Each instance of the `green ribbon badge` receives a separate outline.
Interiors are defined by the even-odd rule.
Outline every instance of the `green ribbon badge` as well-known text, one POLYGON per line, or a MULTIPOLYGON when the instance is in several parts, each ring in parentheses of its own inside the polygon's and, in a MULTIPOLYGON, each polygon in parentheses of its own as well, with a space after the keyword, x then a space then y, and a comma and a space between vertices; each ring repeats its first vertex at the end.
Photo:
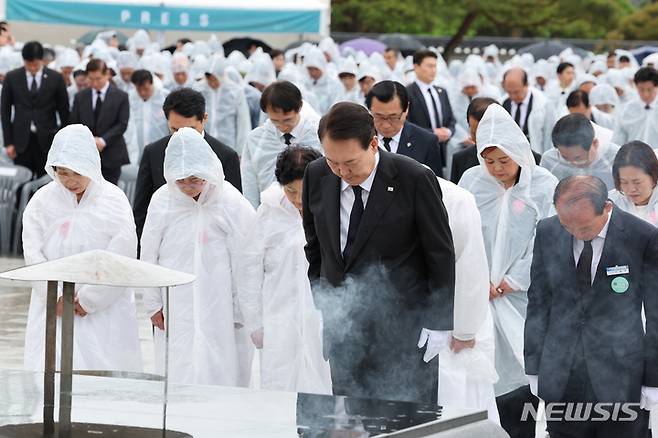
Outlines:
POLYGON ((614 292, 619 294, 624 293, 628 290, 629 286, 629 283, 627 279, 623 277, 617 277, 612 280, 611 285, 612 289, 614 292))

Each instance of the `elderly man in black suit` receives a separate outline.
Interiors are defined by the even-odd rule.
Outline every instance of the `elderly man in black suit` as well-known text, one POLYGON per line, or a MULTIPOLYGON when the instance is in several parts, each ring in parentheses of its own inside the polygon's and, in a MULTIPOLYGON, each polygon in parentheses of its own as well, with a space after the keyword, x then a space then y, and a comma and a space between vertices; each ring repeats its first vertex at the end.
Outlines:
POLYGON ((658 404, 658 295, 655 288, 658 283, 658 228, 617 208, 608 199, 608 190, 601 180, 592 176, 571 176, 562 180, 555 189, 554 202, 558 215, 541 221, 537 227, 532 265, 525 330, 525 367, 533 393, 548 403, 603 403, 608 405, 590 405, 591 412, 583 421, 547 421, 551 438, 574 437, 647 437, 647 413, 639 408, 640 400, 647 409, 658 404), (599 410, 608 412, 609 420, 599 421, 602 415, 599 410), (646 332, 643 328, 642 307, 646 311, 646 332), (635 421, 621 421, 635 417, 635 421))
POLYGON ((407 121, 409 102, 407 90, 401 83, 387 80, 375 84, 366 96, 366 104, 372 115, 380 146, 390 152, 405 155, 431 168, 437 175, 441 175, 443 165, 440 147, 437 137, 430 132, 419 127, 407 121))
POLYGON ((99 59, 91 59, 86 66, 87 77, 90 87, 79 92, 75 95, 70 120, 70 124, 79 123, 84 124, 92 131, 101 157, 101 169, 104 179, 116 185, 121 174, 121 166, 130 163, 127 147, 124 138, 124 134, 127 128, 130 112, 128 94, 120 90, 109 81, 110 72, 105 62, 99 59))
POLYGON ((325 355, 330 359, 334 393, 369 398, 430 402, 437 400, 438 364, 432 357, 448 343, 448 332, 453 326, 455 254, 447 216, 437 178, 431 170, 409 158, 380 149, 372 116, 360 105, 345 102, 334 105, 320 122, 319 135, 326 156, 310 164, 304 177, 303 194, 303 220, 307 243, 305 247, 315 303, 323 313, 325 355), (425 356, 416 348, 416 342, 421 347, 427 345, 425 356))
MULTIPOLYGON (((225 176, 225 180, 241 191, 241 180, 239 156, 234 150, 208 134, 204 129, 208 116, 205 110, 205 99, 201 93, 190 88, 181 88, 169 94, 163 103, 163 110, 168 122, 169 128, 172 133, 184 127, 194 128, 201 134, 221 161, 225 176)), ((155 142, 145 146, 139 167, 133 210, 136 223, 138 238, 141 236, 151 198, 158 189, 166 183, 163 169, 165 153, 169 140, 171 136, 167 136, 155 142)))
POLYGON ((62 74, 43 66, 44 49, 38 41, 32 41, 25 44, 22 49, 23 67, 8 72, 3 81, 0 108, 4 142, 7 154, 16 164, 29 168, 37 177, 45 174, 46 158, 54 136, 60 127, 57 121, 58 114, 62 126, 67 124, 69 116, 68 94, 62 74))
POLYGON ((443 163, 445 164, 447 155, 446 147, 455 130, 455 119, 446 89, 433 85, 436 76, 438 55, 430 50, 422 50, 415 53, 413 57, 414 71, 417 79, 407 87, 410 103, 408 121, 432 132, 437 136, 441 145, 443 163))

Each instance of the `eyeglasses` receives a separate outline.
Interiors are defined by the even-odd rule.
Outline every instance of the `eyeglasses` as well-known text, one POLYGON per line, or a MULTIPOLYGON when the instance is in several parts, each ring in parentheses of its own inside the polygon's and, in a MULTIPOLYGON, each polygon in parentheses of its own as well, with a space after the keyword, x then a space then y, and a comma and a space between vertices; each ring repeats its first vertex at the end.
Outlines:
POLYGON ((401 113, 397 114, 389 115, 385 116, 377 114, 372 114, 374 120, 380 121, 383 122, 394 123, 400 121, 404 113, 401 113))

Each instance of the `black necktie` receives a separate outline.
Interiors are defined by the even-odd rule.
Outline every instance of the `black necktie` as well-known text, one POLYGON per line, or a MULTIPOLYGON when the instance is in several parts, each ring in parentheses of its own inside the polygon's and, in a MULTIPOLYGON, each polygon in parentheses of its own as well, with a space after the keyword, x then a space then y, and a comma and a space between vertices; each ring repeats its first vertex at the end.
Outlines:
POLYGON ((590 289, 592 281, 591 276, 591 271, 593 254, 593 250, 591 241, 584 241, 584 247, 581 253, 576 267, 578 284, 582 292, 590 289))
POLYGON ((390 152, 391 151, 390 144, 390 143, 392 139, 393 138, 383 137, 383 144, 385 149, 390 152))
POLYGON ((514 120, 517 125, 517 126, 521 127, 520 123, 521 117, 521 104, 517 104, 516 111, 515 110, 514 120))
POLYGON ((285 144, 289 146, 291 145, 291 141, 293 137, 293 135, 289 133, 285 133, 287 134, 283 134, 285 144))
POLYGON ((362 195, 362 188, 359 186, 353 186, 351 187, 355 197, 351 212, 346 244, 343 253, 343 259, 347 261, 351 252, 353 243, 355 241, 359 226, 364 210, 362 195))
POLYGON ((97 91, 97 95, 96 102, 94 110, 94 118, 95 122, 97 122, 99 117, 102 106, 101 91, 97 91))
POLYGON ((432 93, 432 89, 428 87, 428 92, 430 96, 432 104, 434 110, 436 127, 437 128, 443 127, 442 126, 439 114, 437 103, 432 93))
POLYGON ((37 75, 32 75, 32 81, 30 89, 30 93, 33 95, 36 95, 38 91, 36 76, 37 75))
POLYGON ((646 110, 650 110, 651 108, 652 107, 648 104, 646 104, 645 107, 646 110))

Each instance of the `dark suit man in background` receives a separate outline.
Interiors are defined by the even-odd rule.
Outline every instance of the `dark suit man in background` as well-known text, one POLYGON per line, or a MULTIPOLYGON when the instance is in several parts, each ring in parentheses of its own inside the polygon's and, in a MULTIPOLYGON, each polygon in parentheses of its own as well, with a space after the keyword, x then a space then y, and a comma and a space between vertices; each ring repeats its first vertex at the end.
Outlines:
POLYGON ((380 147, 384 147, 387 151, 407 156, 431 168, 437 175, 441 175, 443 164, 441 158, 440 147, 437 137, 430 132, 419 127, 407 121, 409 102, 407 90, 401 83, 392 81, 381 81, 373 86, 366 97, 366 105, 373 116, 375 128, 377 132, 380 147))
POLYGON ((71 113, 70 122, 84 124, 92 131, 101 157, 101 170, 104 178, 116 185, 121 174, 121 166, 130 163, 126 144, 123 136, 127 128, 130 112, 128 94, 120 90, 109 81, 109 71, 104 61, 97 59, 91 59, 87 65, 86 70, 90 88, 78 92, 74 98, 73 108, 71 113))
POLYGON ((415 53, 413 57, 414 69, 416 80, 407 87, 410 103, 408 121, 433 132, 439 140, 441 146, 443 166, 445 165, 447 156, 446 147, 455 130, 455 121, 447 92, 443 88, 432 85, 436 77, 438 56, 430 50, 423 50, 415 53))
MULTIPOLYGON (((480 165, 477 155, 477 146, 473 144, 454 154, 452 162, 450 179, 453 183, 457 184, 464 172, 472 167, 480 165)), ((469 126, 471 140, 476 143, 476 135, 477 127, 485 112, 489 105, 497 102, 496 100, 486 97, 473 98, 467 109, 467 119, 469 126)), ((534 151, 532 151, 536 164, 539 164, 541 160, 541 155, 534 151)))
POLYGON ((448 343, 448 332, 453 326, 454 277, 455 259, 451 233, 437 178, 431 170, 407 157, 387 152, 379 147, 372 116, 360 105, 343 102, 333 106, 320 122, 318 133, 326 156, 310 164, 306 171, 303 189, 303 220, 307 242, 306 251, 315 302, 323 314, 325 355, 330 359, 334 393, 360 397, 427 402, 435 402, 437 397, 438 363, 430 360, 440 348, 448 343), (427 344, 425 363, 416 343, 421 347, 427 344))
MULTIPOLYGON (((241 191, 241 181, 239 157, 235 151, 209 135, 203 129, 208 116, 205 110, 205 100, 202 94, 190 88, 181 88, 169 94, 163 103, 163 109, 168 122, 169 128, 172 133, 184 127, 193 128, 203 134, 205 139, 218 157, 222 164, 226 180, 241 191)), ((166 183, 163 170, 165 151, 171 136, 167 136, 151 144, 145 146, 139 167, 133 210, 137 228, 137 233, 140 238, 150 201, 156 190, 166 183)))
POLYGON ((44 49, 38 41, 32 41, 25 44, 22 49, 23 67, 8 72, 3 82, 0 108, 3 133, 7 155, 18 165, 27 167, 38 177, 44 175, 47 155, 54 136, 60 127, 67 124, 69 117, 68 97, 65 83, 61 74, 43 65, 44 49), (57 115, 61 124, 58 126, 57 115))
MULTIPOLYGON (((548 403, 563 402, 608 403, 607 410, 620 412, 621 406, 613 407, 614 403, 639 403, 642 396, 648 407, 658 404, 658 295, 655 288, 658 283, 658 228, 617 208, 608 199, 608 190, 601 180, 592 176, 572 176, 562 180, 555 190, 554 201, 558 215, 541 221, 538 226, 535 240, 525 328, 525 368, 533 393, 548 403), (641 313, 643 305, 646 313, 646 335, 643 327, 641 313)), ((551 438, 574 437, 647 437, 648 413, 635 405, 633 410, 639 414, 636 421, 567 421, 547 421, 551 438)), ((630 418, 623 410, 619 417, 630 418)), ((599 416, 593 409, 591 415, 599 416)))

